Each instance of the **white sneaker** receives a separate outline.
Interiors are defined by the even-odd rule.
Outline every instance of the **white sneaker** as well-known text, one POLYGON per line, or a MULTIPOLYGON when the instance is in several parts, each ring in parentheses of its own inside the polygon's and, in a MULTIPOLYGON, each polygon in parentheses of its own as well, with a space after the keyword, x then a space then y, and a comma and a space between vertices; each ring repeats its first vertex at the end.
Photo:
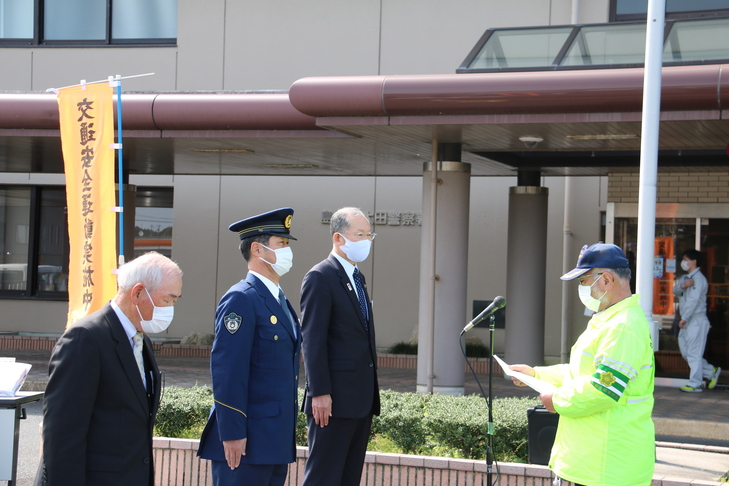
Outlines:
POLYGON ((719 367, 715 367, 714 369, 714 373, 707 386, 708 389, 714 389, 718 381, 718 379, 721 373, 721 368, 719 367))

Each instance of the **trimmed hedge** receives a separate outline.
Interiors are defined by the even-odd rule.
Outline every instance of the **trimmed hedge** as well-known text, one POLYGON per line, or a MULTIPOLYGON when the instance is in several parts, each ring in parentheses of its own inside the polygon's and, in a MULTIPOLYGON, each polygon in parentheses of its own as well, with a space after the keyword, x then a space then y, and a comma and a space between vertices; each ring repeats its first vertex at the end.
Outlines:
MULTIPOLYGON (((465 345, 466 351, 466 356, 470 358, 482 358, 490 356, 487 346, 480 342, 470 341, 467 340, 465 345)), ((414 355, 418 355, 418 347, 417 343, 401 341, 396 343, 387 350, 387 353, 393 354, 414 355)))
MULTIPOLYGON (((485 400, 478 395, 460 396, 429 395, 381 390, 382 415, 373 417, 372 437, 384 437, 400 449, 402 453, 485 459, 488 443, 488 411, 485 400)), ((189 437, 200 432, 207 420, 212 402, 212 391, 208 386, 187 388, 172 386, 166 388, 158 414, 155 430, 158 435, 169 437, 189 437)), ((540 403, 537 397, 531 398, 506 398, 494 400, 494 455, 498 461, 527 462, 527 409, 540 403)), ((307 446, 307 431, 306 416, 299 412, 296 430, 296 444, 302 446, 307 446)), ((303 398, 303 390, 299 389, 299 404, 303 398)))
POLYGON ((168 386, 164 388, 155 423, 155 435, 165 437, 177 437, 190 438, 189 429, 203 427, 207 421, 213 401, 212 390, 209 386, 196 386, 189 388, 185 388, 177 386, 168 386))
MULTIPOLYGON (((426 454, 430 453, 475 459, 485 459, 488 443, 488 408, 485 400, 477 395, 461 396, 427 395, 412 393, 402 393, 385 390, 381 392, 382 414, 373 418, 373 434, 380 434, 390 439, 406 453, 426 454)), ((495 398, 493 411, 494 425, 494 454, 502 458, 527 462, 527 421, 526 410, 540 403, 538 398, 495 398)))

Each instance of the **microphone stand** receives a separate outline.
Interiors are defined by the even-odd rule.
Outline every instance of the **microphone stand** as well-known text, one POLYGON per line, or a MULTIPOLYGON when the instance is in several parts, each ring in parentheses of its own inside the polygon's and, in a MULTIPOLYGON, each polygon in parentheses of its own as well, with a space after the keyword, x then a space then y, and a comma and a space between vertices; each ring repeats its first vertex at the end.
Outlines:
POLYGON ((488 420, 487 455, 486 461, 487 467, 487 485, 492 486, 493 460, 493 444, 494 434, 493 411, 492 401, 493 399, 493 391, 492 384, 494 360, 493 358, 494 342, 495 318, 493 314, 490 316, 489 333, 489 371, 488 382, 489 393, 487 402, 488 408, 488 420))
MULTIPOLYGON (((493 395, 492 381, 494 364, 493 354, 494 344, 495 316, 491 313, 489 329, 490 334, 489 353, 489 370, 488 374, 489 388, 489 392, 487 397, 470 362, 467 357, 462 338, 466 331, 474 326, 468 326, 462 330, 459 336, 459 342, 464 357, 469 368, 473 374, 482 396, 486 401, 488 409, 487 440, 487 455, 486 459, 487 469, 487 486, 493 486, 492 477, 494 470, 494 461, 493 448, 494 434, 493 411, 492 403, 493 395)), ((496 468, 497 478, 498 481, 498 468, 496 468)))

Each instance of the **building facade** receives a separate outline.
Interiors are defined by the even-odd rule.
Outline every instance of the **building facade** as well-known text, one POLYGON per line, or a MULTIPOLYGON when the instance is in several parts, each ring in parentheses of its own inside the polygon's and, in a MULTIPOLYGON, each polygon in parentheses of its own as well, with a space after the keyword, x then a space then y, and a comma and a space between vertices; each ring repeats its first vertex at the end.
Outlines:
MULTIPOLYGON (((646 19, 636 2, 613 0, 553 0, 430 2, 387 0, 293 2, 159 0, 131 3, 141 10, 97 11, 106 28, 90 32, 70 14, 35 9, 32 1, 19 11, 0 3, 0 64, 14 67, 0 71, 0 95, 34 104, 48 89, 115 76, 153 74, 123 80, 124 97, 188 95, 284 97, 299 79, 311 77, 411 76, 453 74, 486 29, 609 23, 646 19)), ((226 230, 229 223, 276 207, 293 206, 294 268, 281 282, 294 306, 303 274, 330 251, 327 216, 341 206, 357 206, 371 215, 377 236, 371 257, 363 264, 377 316, 378 348, 417 338, 424 300, 422 252, 423 224, 428 183, 425 166, 433 161, 433 140, 451 141, 447 136, 412 135, 418 142, 397 149, 384 132, 373 132, 367 151, 342 127, 310 138, 300 126, 263 125, 249 129, 216 127, 214 107, 200 120, 201 112, 179 112, 199 124, 193 131, 181 119, 177 128, 159 129, 159 141, 137 128, 130 130, 126 183, 135 203, 134 250, 156 249, 170 255, 185 271, 184 298, 179 301, 174 322, 163 338, 176 339, 195 333, 212 333, 216 300, 246 272, 235 235, 226 230)), ((60 334, 66 322, 67 300, 64 283, 64 175, 52 123, 44 128, 9 121, 0 126, 0 195, 2 243, 0 301, 4 317, 1 331, 60 334)), ((596 166, 590 170, 533 172, 530 185, 548 188, 544 265, 538 274, 543 291, 543 339, 539 338, 545 362, 557 362, 588 321, 573 286, 561 283, 558 277, 575 262, 580 246, 604 239, 632 249, 637 216, 637 165, 619 167, 596 166)), ((664 255, 668 263, 678 250, 693 245, 710 252, 713 309, 722 340, 728 340, 723 287, 728 267, 729 163, 660 169, 657 236, 674 239, 673 255, 664 255)), ((509 193, 527 173, 508 166, 481 165, 473 152, 462 160, 469 168, 465 292, 453 326, 460 328, 474 316, 474 305, 507 293, 509 237, 509 193)), ((705 1, 695 12, 669 11, 671 18, 728 17, 719 2, 705 1)), ((72 0, 61 2, 68 13, 86 11, 95 2, 72 0)), ((496 330, 496 352, 503 352, 509 328, 507 303, 506 330, 496 330)), ((610 150, 605 141, 594 141, 565 150, 610 150)), ((673 313, 665 301, 655 319, 663 324, 673 313)), ((469 333, 488 341, 488 331, 478 327, 469 333)), ((503 151, 523 142, 503 140, 503 151)), ((720 140, 706 149, 723 149, 720 140)))

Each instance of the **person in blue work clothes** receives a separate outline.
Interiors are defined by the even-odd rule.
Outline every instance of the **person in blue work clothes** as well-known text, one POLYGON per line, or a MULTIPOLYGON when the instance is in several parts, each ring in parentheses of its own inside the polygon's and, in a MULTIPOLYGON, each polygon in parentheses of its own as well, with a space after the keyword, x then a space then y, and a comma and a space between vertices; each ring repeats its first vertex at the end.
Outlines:
POLYGON ((301 334, 298 318, 279 285, 279 279, 292 267, 292 254, 288 240, 296 240, 289 233, 294 210, 290 208, 281 208, 234 223, 228 228, 240 235, 240 248, 249 270, 246 278, 232 286, 221 299, 216 310, 215 337, 210 357, 214 399, 209 419, 202 434, 198 454, 202 458, 211 460, 214 486, 282 486, 286 480, 288 464, 295 461, 295 429, 298 413, 297 396, 301 334))
POLYGON ((678 337, 680 351, 690 368, 689 383, 679 389, 685 392, 703 392, 703 379, 707 378, 707 389, 713 389, 716 385, 722 369, 711 365, 703 358, 708 333, 711 327, 706 312, 706 298, 708 291, 708 283, 700 268, 702 261, 702 255, 698 250, 691 249, 684 251, 680 267, 687 273, 679 278, 673 289, 675 296, 679 298, 680 319, 679 324, 680 331, 678 337))

